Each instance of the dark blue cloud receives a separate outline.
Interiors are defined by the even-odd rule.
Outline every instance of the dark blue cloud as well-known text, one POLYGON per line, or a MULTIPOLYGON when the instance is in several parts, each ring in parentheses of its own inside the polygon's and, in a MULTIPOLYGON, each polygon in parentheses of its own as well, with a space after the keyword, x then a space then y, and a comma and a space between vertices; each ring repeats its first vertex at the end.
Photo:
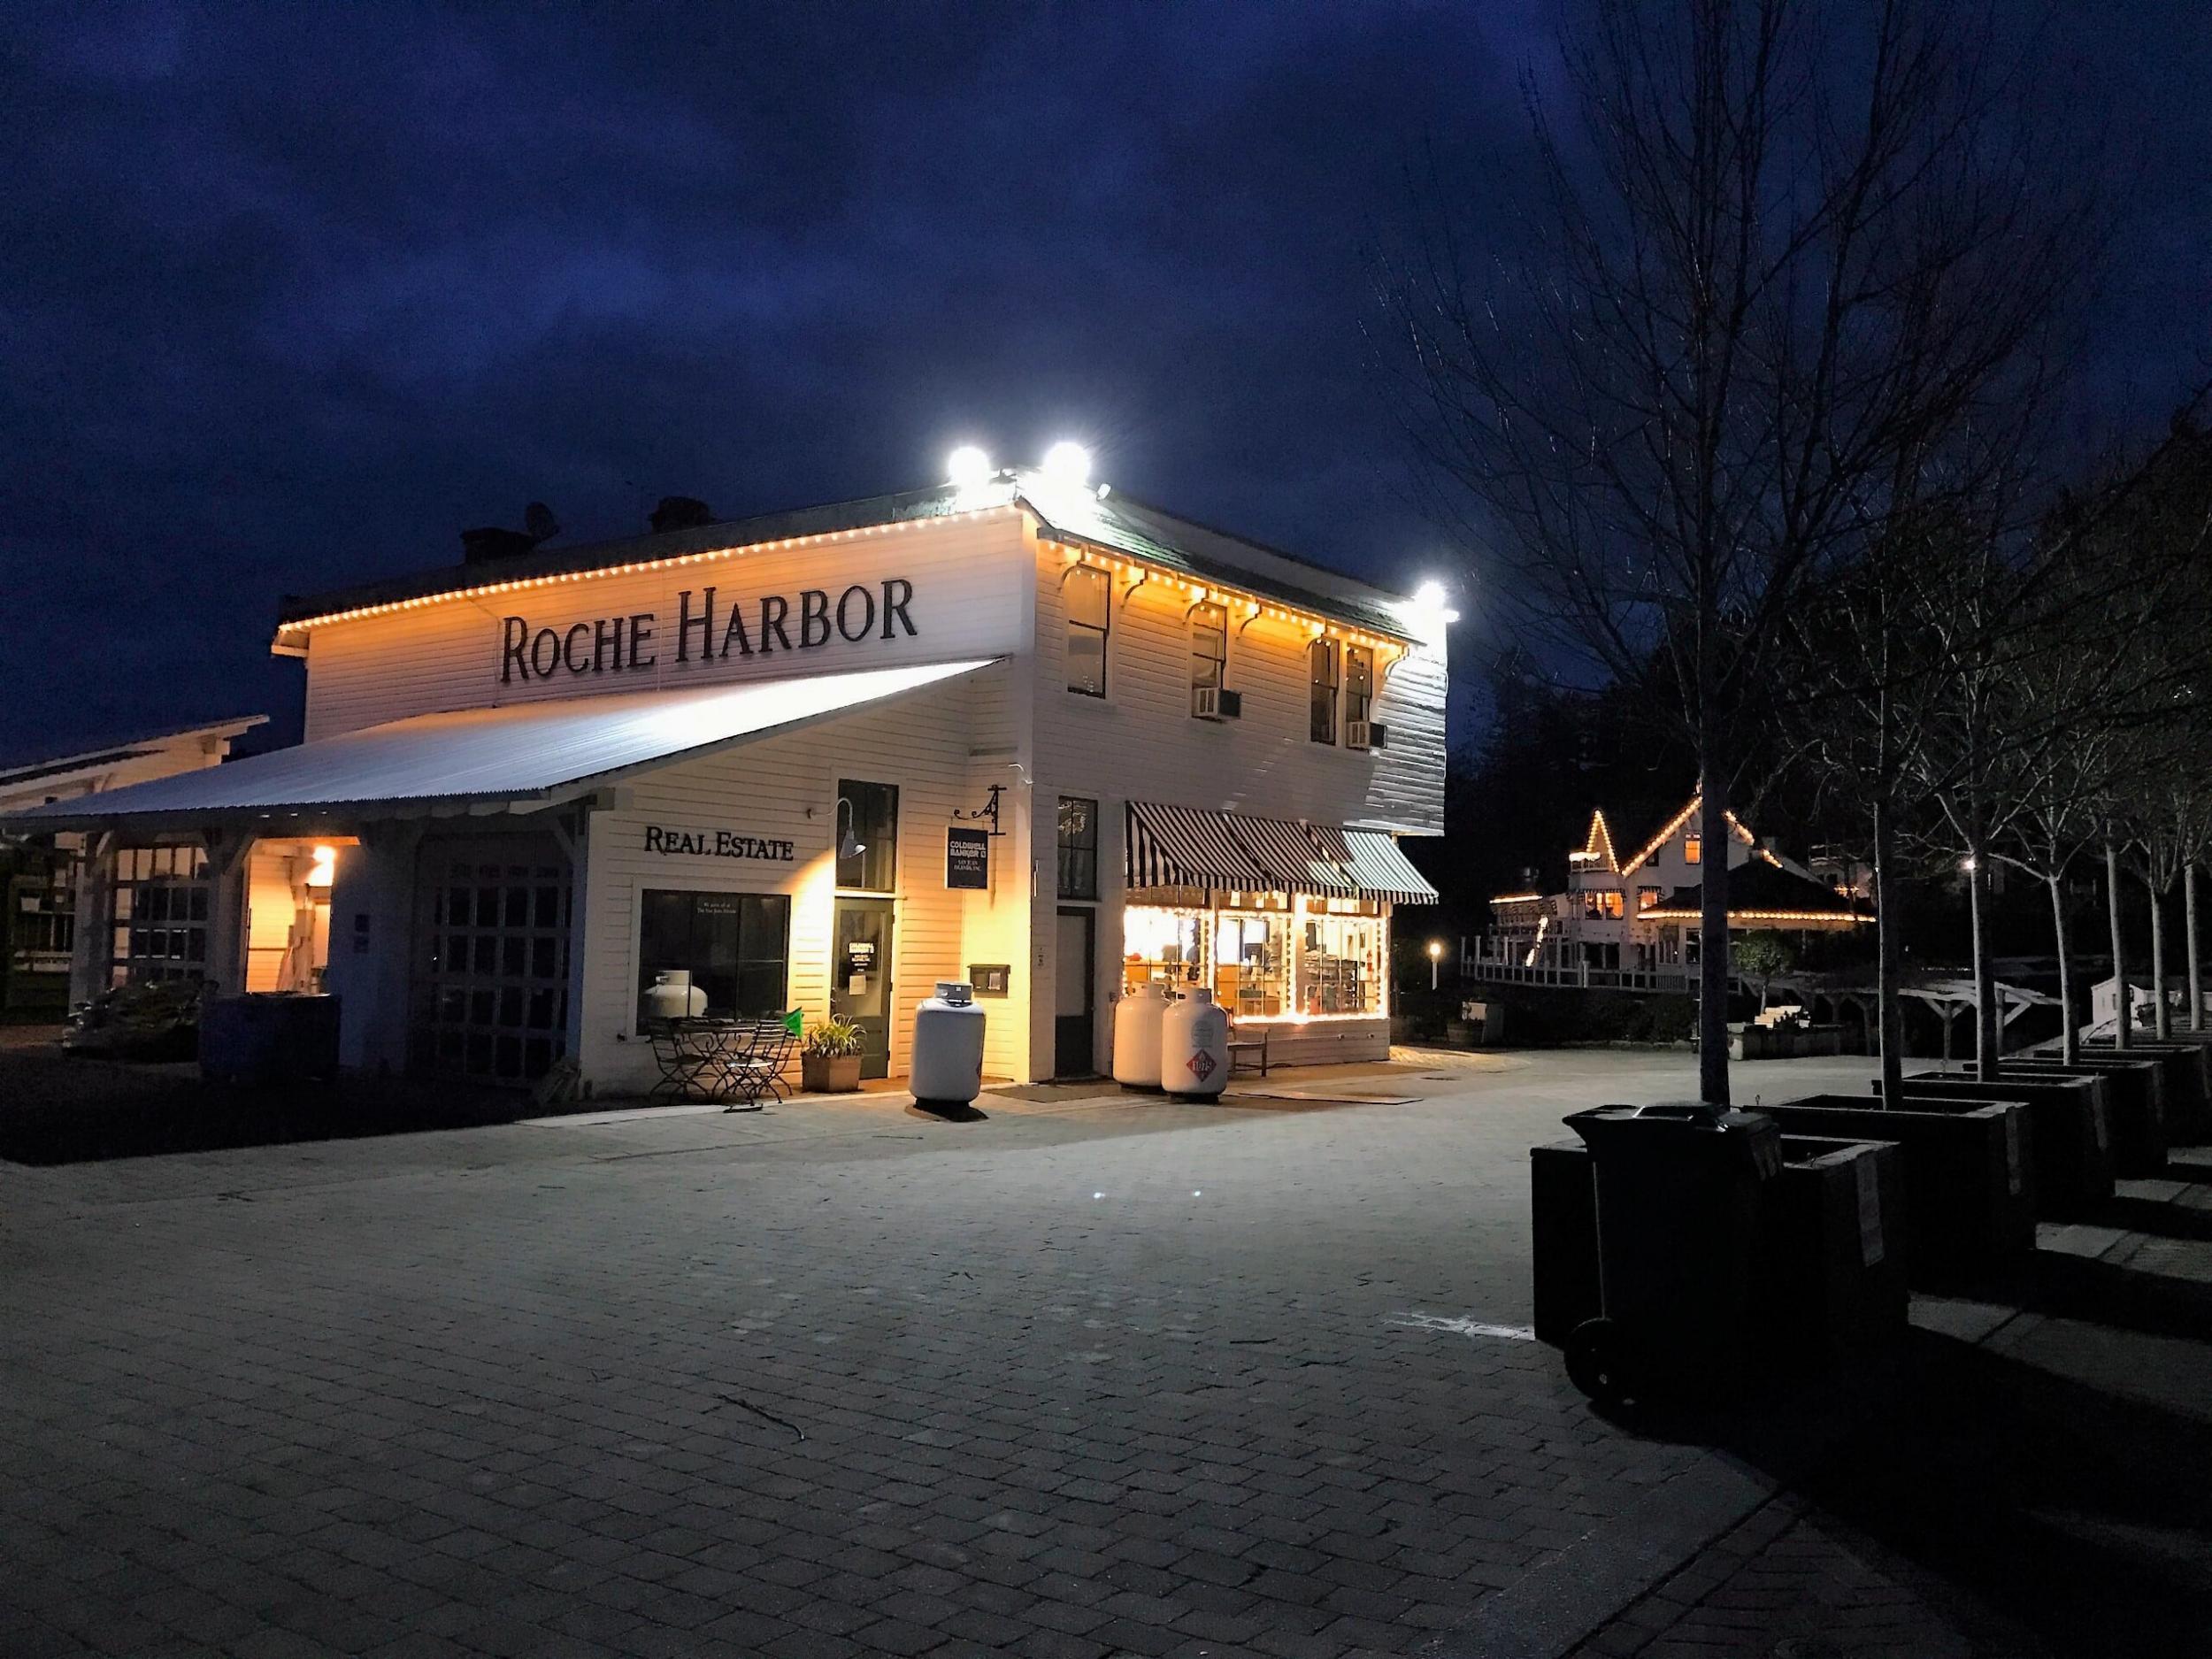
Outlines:
MULTIPOLYGON (((1527 159, 1517 75, 1552 63, 1548 6, 1530 4, 522 7, 123 5, 17 8, 0 54, 0 553, 13 623, 0 648, 0 754, 50 751, 177 715, 295 706, 297 667, 265 657, 275 596, 448 560, 458 530, 549 500, 574 537, 629 532, 662 493, 695 493, 732 515, 929 481, 957 438, 1021 456, 1068 432, 1096 444, 1102 475, 1137 494, 1395 581, 1435 563, 1438 540, 1408 503, 1391 416, 1363 360, 1371 283, 1363 250, 1403 222, 1407 172, 1429 170, 1471 204, 1509 194, 1527 159)), ((2141 105, 2158 214, 2139 218, 2095 366, 2108 403, 2154 419, 2189 368, 2205 308, 2207 46, 2187 8, 2128 4, 2084 47, 2100 96, 2141 105)))

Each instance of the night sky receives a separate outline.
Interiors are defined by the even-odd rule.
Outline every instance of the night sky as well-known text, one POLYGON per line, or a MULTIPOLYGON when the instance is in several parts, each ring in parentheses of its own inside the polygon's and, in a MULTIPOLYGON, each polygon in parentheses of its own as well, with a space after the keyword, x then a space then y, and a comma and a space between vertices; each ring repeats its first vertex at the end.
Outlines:
MULTIPOLYGON (((1404 236, 1409 173, 1437 179, 1474 241, 1509 236, 1529 156, 1517 78, 1558 79, 1549 4, 1047 5, 5 6, 0 34, 0 757, 28 758, 214 714, 267 710, 295 730, 301 667, 266 656, 277 597, 457 559, 457 531, 549 503, 572 541, 637 532, 659 495, 698 495, 725 517, 933 483, 956 441, 1025 460, 1064 434, 1094 445, 1096 475, 1135 495, 1394 584, 1454 564, 1409 495, 1402 448, 1361 332, 1376 319, 1367 250, 1404 236)), ((2070 106, 2109 109, 2128 212, 2085 375, 2078 425, 2091 442, 2154 430, 2202 371, 2212 331, 2212 30, 2200 1, 2065 7, 2033 51, 2070 106)), ((1466 661, 1496 607, 1467 592, 1466 661)))

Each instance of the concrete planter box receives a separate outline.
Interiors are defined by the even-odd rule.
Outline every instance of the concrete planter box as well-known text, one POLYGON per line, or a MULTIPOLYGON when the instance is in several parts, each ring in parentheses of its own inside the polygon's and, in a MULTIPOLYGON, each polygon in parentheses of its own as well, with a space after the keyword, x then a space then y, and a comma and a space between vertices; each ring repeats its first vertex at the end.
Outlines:
POLYGON ((2137 1038, 2125 1051, 2117 1050, 2108 1038, 2085 1040, 2080 1047, 2098 1054, 2134 1058, 2158 1057, 2166 1067, 2166 1117, 2170 1139, 2173 1144, 2196 1144, 2212 1137, 2212 1112, 2208 1111, 2208 1087, 2212 1083, 2207 1066, 2212 1065, 2212 1033, 2185 1039, 2180 1034, 2162 1043, 2150 1038, 2137 1038))
POLYGON ((1894 1142, 1901 1149, 1904 1185, 1909 1270, 1916 1282, 1934 1282, 1992 1267, 2035 1246, 2033 1141, 2028 1110, 2024 1104, 1924 1102, 1907 1109, 1886 1110, 1857 1096, 1825 1094, 1763 1108, 1786 1133, 1894 1142))
MULTIPOLYGON (((1754 1259, 1752 1349, 1760 1370, 1846 1363, 1887 1347, 1903 1333, 1906 1297, 1908 1203, 1901 1161, 1894 1146, 1784 1135, 1784 1170, 1763 1191, 1754 1259)), ((1595 1186, 1587 1148, 1578 1140, 1531 1148, 1536 1336, 1548 1344, 1562 1347, 1577 1325, 1601 1311, 1595 1186)))
MULTIPOLYGON (((2093 1075, 2104 1079, 2115 1174, 2123 1178, 2154 1177, 2164 1171, 2169 1148, 2165 1108, 2167 1087, 2166 1068, 2159 1059, 2083 1055, 2074 1066, 2040 1056, 2006 1056, 1999 1079, 2018 1076, 2037 1080, 2076 1075, 2093 1075)), ((1979 1077, 1978 1066, 1969 1062, 1968 1073, 1979 1077)))
POLYGON ((1833 1025, 1778 1028, 1751 1025, 1732 1029, 1730 1042, 1731 1058, 1740 1060, 1775 1059, 1839 1055, 1841 1051, 1842 1027, 1833 1025))
POLYGON ((1892 1351, 1907 1330, 1909 1250, 1906 1186, 1901 1149, 1893 1142, 1783 1134, 1784 1165, 1778 1178, 1764 1187, 1754 1294, 1762 1348, 1784 1370, 1821 1370, 1863 1363, 1892 1351))
POLYGON ((2032 1177, 2038 1217, 2073 1217, 2110 1200, 2115 1189, 2104 1079, 2088 1075, 2039 1081, 2017 1078, 1986 1083, 1954 1075, 1909 1076, 1904 1081, 1908 1106, 1918 1099, 1973 1102, 2018 1102, 2029 1107, 2034 1156, 2032 1177))

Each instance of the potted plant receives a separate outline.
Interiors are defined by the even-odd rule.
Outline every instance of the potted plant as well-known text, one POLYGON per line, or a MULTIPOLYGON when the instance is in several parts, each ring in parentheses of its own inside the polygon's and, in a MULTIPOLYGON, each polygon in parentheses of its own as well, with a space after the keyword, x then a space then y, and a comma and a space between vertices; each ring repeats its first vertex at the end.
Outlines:
POLYGON ((850 1021, 833 1018, 815 1023, 806 1033, 802 1053, 803 1086, 808 1092, 854 1092, 859 1088, 861 1052, 864 1039, 860 1026, 850 1021))

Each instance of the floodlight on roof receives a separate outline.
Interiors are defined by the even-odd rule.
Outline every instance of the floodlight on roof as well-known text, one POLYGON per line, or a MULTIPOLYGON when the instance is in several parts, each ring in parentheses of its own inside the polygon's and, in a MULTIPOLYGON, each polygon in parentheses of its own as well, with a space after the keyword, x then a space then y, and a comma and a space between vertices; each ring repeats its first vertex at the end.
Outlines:
POLYGON ((1043 471, 1054 481, 1072 487, 1082 487, 1087 483, 1091 462, 1090 452, 1083 446, 1071 441, 1062 441, 1052 445, 1044 457, 1043 471))
POLYGON ((988 480, 992 472, 989 456, 980 447, 970 444, 956 448, 948 458, 947 470, 949 483, 964 489, 979 487, 988 480))

